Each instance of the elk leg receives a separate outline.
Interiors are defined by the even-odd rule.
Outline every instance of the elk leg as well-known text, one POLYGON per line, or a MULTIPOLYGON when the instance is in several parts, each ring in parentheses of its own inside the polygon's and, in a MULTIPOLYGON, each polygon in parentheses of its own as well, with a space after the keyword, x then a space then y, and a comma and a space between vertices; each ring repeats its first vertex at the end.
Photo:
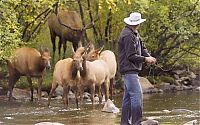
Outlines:
POLYGON ((55 55, 56 47, 55 41, 56 37, 56 34, 51 30, 50 29, 51 40, 53 47, 53 64, 54 62, 55 55))
POLYGON ((74 41, 73 46, 75 53, 78 47, 78 41, 77 43, 75 42, 74 41))
POLYGON ((106 102, 109 98, 109 80, 106 80, 106 82, 104 82, 105 94, 105 100, 106 102))
POLYGON ((82 107, 83 101, 83 97, 84 87, 82 87, 82 86, 78 88, 80 96, 80 110, 82 107))
POLYGON ((100 105, 102 102, 102 97, 101 90, 101 86, 102 85, 98 86, 98 91, 99 103, 100 105))
POLYGON ((64 108, 67 109, 68 108, 69 98, 68 100, 68 95, 70 88, 69 86, 65 85, 63 85, 63 94, 64 108))
POLYGON ((7 100, 11 101, 13 98, 12 94, 14 86, 20 77, 19 75, 10 75, 9 78, 8 89, 8 93, 9 99, 7 100))
POLYGON ((59 37, 58 50, 59 59, 60 61, 61 49, 62 43, 62 39, 63 38, 59 37))
POLYGON ((41 91, 43 79, 43 77, 39 77, 41 78, 38 78, 38 93, 37 94, 39 103, 41 100, 41 91))
POLYGON ((76 101, 77 109, 79 108, 78 103, 78 94, 79 90, 78 92, 78 87, 76 87, 75 94, 76 101))
POLYGON ((110 98, 112 101, 113 97, 113 88, 114 82, 114 78, 111 78, 110 81, 110 86, 109 90, 110 94, 110 98))
POLYGON ((58 84, 53 82, 52 85, 52 87, 48 97, 48 106, 50 106, 50 104, 51 98, 53 94, 58 86, 58 84))
POLYGON ((61 41, 63 42, 63 52, 64 50, 63 54, 63 58, 64 60, 65 56, 67 45, 65 40, 61 41))
POLYGON ((94 100, 95 88, 95 84, 93 84, 90 86, 91 96, 92 105, 94 105, 94 100))
POLYGON ((33 101, 33 90, 32 81, 30 76, 27 76, 27 81, 28 81, 31 92, 31 101, 33 101))

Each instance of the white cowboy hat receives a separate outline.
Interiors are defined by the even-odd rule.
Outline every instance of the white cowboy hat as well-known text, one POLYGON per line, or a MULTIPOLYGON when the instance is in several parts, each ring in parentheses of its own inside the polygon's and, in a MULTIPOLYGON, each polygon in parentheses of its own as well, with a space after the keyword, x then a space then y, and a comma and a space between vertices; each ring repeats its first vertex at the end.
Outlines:
POLYGON ((142 19, 141 16, 141 14, 137 12, 132 12, 134 13, 131 13, 129 17, 125 18, 124 17, 124 22, 129 25, 137 25, 145 21, 146 21, 146 19, 142 19))

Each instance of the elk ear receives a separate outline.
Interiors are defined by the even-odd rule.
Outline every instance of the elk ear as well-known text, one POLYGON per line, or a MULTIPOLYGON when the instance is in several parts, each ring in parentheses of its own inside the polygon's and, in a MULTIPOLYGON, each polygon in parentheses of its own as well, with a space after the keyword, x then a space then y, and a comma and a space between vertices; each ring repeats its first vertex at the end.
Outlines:
POLYGON ((90 48, 90 43, 88 43, 85 47, 85 52, 83 53, 87 54, 89 52, 90 48))
POLYGON ((83 47, 82 42, 81 40, 78 44, 78 47, 83 47))
POLYGON ((89 47, 90 49, 90 51, 95 49, 94 44, 90 43, 89 47))
POLYGON ((73 47, 72 48, 72 56, 76 55, 75 54, 75 51, 73 47))
POLYGON ((97 49, 98 53, 99 55, 104 48, 104 44, 101 48, 97 49))
POLYGON ((42 46, 39 48, 39 52, 42 54, 44 50, 42 46))

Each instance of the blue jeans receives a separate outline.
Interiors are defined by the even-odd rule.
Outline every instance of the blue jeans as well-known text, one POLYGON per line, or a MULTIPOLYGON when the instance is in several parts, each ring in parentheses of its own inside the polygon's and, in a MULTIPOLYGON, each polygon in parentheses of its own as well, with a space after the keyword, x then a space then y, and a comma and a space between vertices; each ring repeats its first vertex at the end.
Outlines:
POLYGON ((138 74, 128 74, 124 75, 124 92, 122 104, 121 124, 122 125, 141 125, 142 118, 143 106, 143 98, 141 86, 139 80, 138 74))

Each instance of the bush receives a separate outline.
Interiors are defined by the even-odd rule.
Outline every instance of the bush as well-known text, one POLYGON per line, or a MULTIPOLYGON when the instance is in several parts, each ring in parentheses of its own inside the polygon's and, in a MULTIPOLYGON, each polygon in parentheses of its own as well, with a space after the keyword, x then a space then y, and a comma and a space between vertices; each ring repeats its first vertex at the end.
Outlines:
POLYGON ((167 76, 160 76, 161 81, 163 82, 172 84, 176 84, 175 79, 173 77, 167 76))
POLYGON ((169 76, 148 76, 147 79, 153 84, 159 84, 163 82, 167 83, 174 84, 176 83, 174 78, 169 76))

